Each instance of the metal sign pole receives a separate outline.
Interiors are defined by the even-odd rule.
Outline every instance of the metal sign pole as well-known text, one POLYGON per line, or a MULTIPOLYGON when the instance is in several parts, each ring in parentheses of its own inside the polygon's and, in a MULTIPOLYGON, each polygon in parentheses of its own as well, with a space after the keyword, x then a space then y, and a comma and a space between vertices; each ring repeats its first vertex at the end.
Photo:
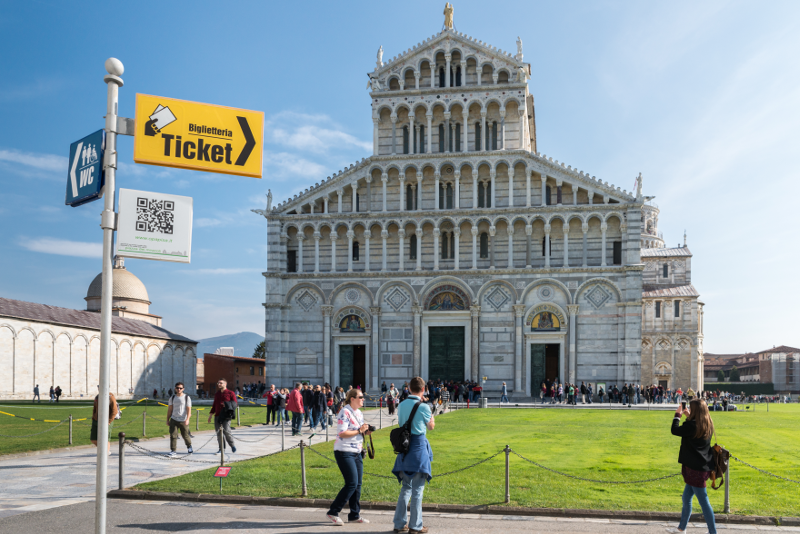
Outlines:
POLYGON ((124 83, 120 77, 124 72, 123 64, 115 58, 110 58, 104 63, 108 73, 104 78, 107 88, 107 113, 105 119, 106 142, 104 168, 105 174, 104 197, 104 209, 101 215, 101 226, 103 232, 102 281, 101 310, 101 339, 99 373, 98 424, 97 447, 95 523, 95 534, 106 534, 106 503, 109 431, 109 357, 111 342, 111 316, 113 283, 112 278, 112 260, 115 223, 115 172, 117 163, 116 140, 118 105, 118 90, 124 83))

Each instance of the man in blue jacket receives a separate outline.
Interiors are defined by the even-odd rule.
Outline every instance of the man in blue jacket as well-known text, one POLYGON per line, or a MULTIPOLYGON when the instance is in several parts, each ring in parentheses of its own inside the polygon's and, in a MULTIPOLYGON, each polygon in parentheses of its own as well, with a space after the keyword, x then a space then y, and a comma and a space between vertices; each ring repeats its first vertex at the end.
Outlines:
POLYGON ((432 479, 431 463, 433 459, 432 451, 425 432, 434 429, 435 425, 430 405, 420 402, 425 388, 425 382, 421 377, 414 377, 409 384, 410 396, 398 406, 398 423, 401 427, 406 423, 415 405, 419 404, 410 426, 411 437, 408 453, 398 455, 392 472, 402 485, 393 521, 395 533, 407 532, 411 534, 427 533, 428 529, 422 525, 422 501, 425 484, 432 479), (410 521, 406 522, 406 511, 410 500, 410 521))

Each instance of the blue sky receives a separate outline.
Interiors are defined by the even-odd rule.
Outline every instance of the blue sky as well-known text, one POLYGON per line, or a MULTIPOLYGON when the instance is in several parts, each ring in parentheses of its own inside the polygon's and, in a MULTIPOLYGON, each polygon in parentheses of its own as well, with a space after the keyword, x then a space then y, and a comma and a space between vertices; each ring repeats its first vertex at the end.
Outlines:
MULTIPOLYGON (((152 301, 151 312, 164 316, 165 327, 197 339, 246 330, 263 333, 265 223, 249 210, 264 207, 267 188, 278 202, 371 153, 372 124, 366 82, 380 44, 388 59, 441 30, 443 2, 406 1, 401 4, 362 2, 8 2, 0 6, 0 118, 0 230, 0 296, 82 309, 87 286, 100 269, 100 201, 74 208, 63 206, 69 143, 103 127, 105 107, 104 60, 112 55, 125 63, 124 86, 120 91, 120 116, 133 117, 136 92, 265 111, 267 121, 263 180, 133 164, 131 138, 120 138, 118 187, 193 196, 195 209, 192 265, 128 259, 127 267, 145 282, 152 301)), ((706 304, 705 351, 715 353, 754 351, 780 344, 800 346, 796 299, 800 296, 798 236, 800 109, 800 2, 491 2, 456 1, 455 29, 511 52, 521 36, 526 60, 532 64, 531 91, 535 98, 539 151, 630 191, 636 174, 643 172, 645 191, 661 207, 660 228, 669 246, 678 245, 686 229, 693 258, 693 281, 706 304)))

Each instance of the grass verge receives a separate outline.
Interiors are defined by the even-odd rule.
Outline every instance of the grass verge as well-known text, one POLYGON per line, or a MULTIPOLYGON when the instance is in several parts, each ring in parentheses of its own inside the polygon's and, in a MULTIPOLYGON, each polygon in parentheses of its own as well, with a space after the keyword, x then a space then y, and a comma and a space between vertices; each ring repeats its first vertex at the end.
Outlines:
MULTIPOLYGON (((512 455, 510 460, 512 506, 617 510, 679 511, 683 483, 680 477, 644 484, 613 484, 609 482, 648 479, 681 471, 677 460, 680 438, 670 435, 671 412, 548 410, 464 410, 438 417, 436 430, 428 434, 434 451, 434 479, 425 492, 425 502, 474 505, 504 502, 504 454, 469 470, 441 478, 435 476, 485 459, 508 445, 515 451, 546 466, 576 476, 607 481, 603 483, 578 481, 540 469, 512 455)), ((800 479, 800 450, 798 446, 800 405, 772 405, 769 412, 713 413, 719 442, 743 460, 774 473, 796 480, 800 479)), ((799 485, 769 477, 733 461, 731 465, 731 512, 754 515, 800 516, 799 485)), ((275 456, 237 463, 223 485, 226 494, 274 497, 298 497, 300 493, 299 450, 293 450, 275 456)), ((306 455, 309 498, 333 498, 343 483, 336 465, 309 451, 306 455)), ((220 489, 211 469, 140 485, 136 489, 191 493, 217 493, 220 489)), ((396 481, 365 475, 361 499, 373 501, 395 501, 399 487, 396 481)), ((388 440, 388 428, 375 434, 377 459, 365 461, 365 471, 389 475, 395 458, 388 440)), ((724 492, 709 490, 712 506, 718 511, 722 510, 724 492)), ((332 458, 332 442, 313 445, 314 449, 332 458)))

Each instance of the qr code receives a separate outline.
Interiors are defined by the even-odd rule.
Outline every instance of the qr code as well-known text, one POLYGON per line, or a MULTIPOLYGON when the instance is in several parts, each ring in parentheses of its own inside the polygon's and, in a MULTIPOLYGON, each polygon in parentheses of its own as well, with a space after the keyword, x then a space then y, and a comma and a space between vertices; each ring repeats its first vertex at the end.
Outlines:
POLYGON ((136 231, 167 234, 173 234, 174 216, 174 201, 160 200, 137 197, 137 216, 136 231))

